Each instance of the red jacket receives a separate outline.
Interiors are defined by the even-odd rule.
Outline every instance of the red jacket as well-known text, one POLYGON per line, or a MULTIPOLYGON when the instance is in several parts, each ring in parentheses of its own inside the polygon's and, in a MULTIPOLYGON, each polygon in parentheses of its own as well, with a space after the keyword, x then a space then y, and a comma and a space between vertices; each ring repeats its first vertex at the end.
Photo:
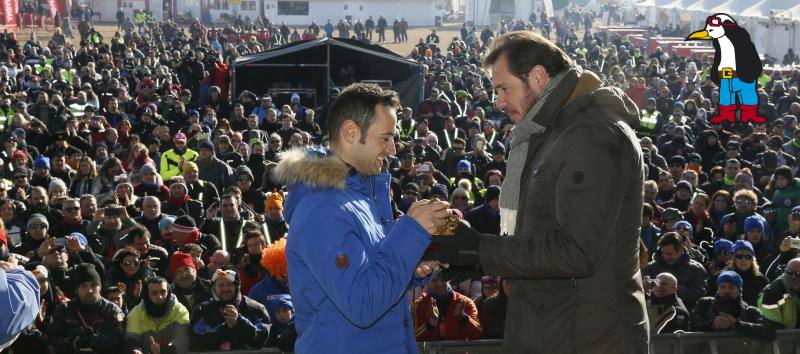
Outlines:
POLYGON ((473 301, 469 298, 453 290, 450 301, 447 307, 447 312, 436 328, 428 324, 429 316, 429 309, 432 300, 428 293, 424 293, 419 299, 415 301, 412 307, 412 313, 414 320, 415 335, 417 341, 464 340, 476 340, 480 339, 482 328, 478 318, 478 311, 473 301), (463 303, 463 313, 467 315, 465 319, 456 313, 458 303, 463 303))

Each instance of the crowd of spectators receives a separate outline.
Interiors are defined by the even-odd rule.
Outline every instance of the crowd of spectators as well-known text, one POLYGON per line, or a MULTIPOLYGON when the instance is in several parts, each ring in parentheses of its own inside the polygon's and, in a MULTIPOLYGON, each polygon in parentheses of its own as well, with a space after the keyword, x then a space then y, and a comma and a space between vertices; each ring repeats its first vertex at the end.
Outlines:
MULTIPOLYGON (((46 43, 33 36, 24 42, 9 31, 0 36, 0 163, 0 215, 9 241, 2 246, 5 258, 13 257, 36 275, 41 288, 40 315, 11 348, 16 352, 92 352, 169 353, 269 347, 291 350, 296 335, 284 251, 288 226, 283 217, 284 188, 271 175, 284 150, 326 143, 325 119, 327 104, 308 108, 297 93, 284 102, 264 93, 243 92, 231 96, 229 66, 235 58, 293 41, 332 35, 385 42, 385 30, 393 29, 395 42, 407 41, 407 25, 397 18, 393 27, 381 16, 375 21, 308 26, 303 35, 265 20, 236 20, 219 30, 194 23, 187 30, 170 21, 133 23, 119 18, 121 31, 106 41, 92 26, 70 41, 59 27, 46 43)), ((511 30, 534 30, 555 41, 577 64, 596 72, 607 84, 622 87, 641 109, 642 121, 638 131, 647 168, 642 216, 641 261, 652 333, 736 330, 761 339, 771 339, 776 328, 796 328, 800 291, 800 182, 797 178, 800 138, 798 127, 800 68, 764 73, 759 79, 759 113, 769 119, 763 124, 708 125, 720 98, 708 75, 714 57, 684 57, 658 49, 652 53, 602 31, 590 31, 597 15, 569 9, 563 17, 549 18, 541 14, 480 29, 463 25, 460 35, 447 41, 433 31, 416 45, 408 57, 424 64, 425 101, 397 112, 397 154, 384 163, 390 175, 394 217, 402 215, 414 201, 426 198, 447 199, 460 216, 482 233, 499 233, 499 201, 513 125, 493 104, 493 87, 480 59, 494 37, 511 30)), ((501 339, 511 279, 488 277, 445 281, 437 276, 424 287, 409 290, 418 341, 501 339)))

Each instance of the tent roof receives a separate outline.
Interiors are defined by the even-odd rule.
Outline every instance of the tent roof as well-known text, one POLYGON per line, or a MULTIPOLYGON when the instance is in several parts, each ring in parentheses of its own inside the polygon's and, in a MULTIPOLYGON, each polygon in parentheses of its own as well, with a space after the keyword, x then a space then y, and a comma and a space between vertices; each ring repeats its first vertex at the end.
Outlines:
MULTIPOLYGON (((687 7, 686 10, 695 11, 699 11, 705 13, 711 12, 707 9, 712 9, 716 7, 720 6, 727 2, 732 1, 730 0, 701 0, 687 7)), ((737 2, 739 0, 732 0, 737 2)))
POLYGON ((754 5, 742 10, 738 15, 744 17, 749 17, 770 18, 770 10, 788 11, 792 19, 800 18, 800 3, 795 1, 783 0, 763 0, 754 5))
POLYGON ((357 40, 324 38, 302 41, 292 43, 267 51, 250 55, 235 58, 234 65, 241 65, 281 56, 286 54, 293 53, 320 46, 329 45, 341 47, 366 54, 378 56, 386 59, 411 65, 419 65, 418 63, 404 58, 382 46, 367 44, 357 40))
POLYGON ((658 7, 665 8, 672 8, 685 9, 689 6, 697 2, 697 0, 673 0, 670 2, 666 3, 658 7))
POLYGON ((717 6, 707 11, 710 13, 726 13, 732 15, 735 19, 737 16, 742 17, 740 14, 745 10, 753 6, 754 2, 746 0, 731 0, 717 6))

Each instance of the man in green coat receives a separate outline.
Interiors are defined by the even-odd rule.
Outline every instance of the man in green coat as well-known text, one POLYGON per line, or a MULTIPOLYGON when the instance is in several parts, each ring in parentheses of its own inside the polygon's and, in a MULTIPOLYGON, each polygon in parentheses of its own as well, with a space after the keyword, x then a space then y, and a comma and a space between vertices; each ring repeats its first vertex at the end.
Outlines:
POLYGON ((648 324, 639 266, 639 243, 644 175, 643 155, 634 130, 640 124, 636 105, 618 88, 604 86, 596 75, 573 65, 565 53, 546 39, 532 32, 512 32, 494 39, 490 53, 484 58, 484 66, 492 70, 492 81, 498 95, 496 106, 505 110, 516 125, 500 200, 501 236, 480 234, 461 223, 452 237, 440 237, 439 259, 455 270, 478 269, 489 275, 498 275, 512 279, 504 336, 503 353, 646 353, 648 349, 648 324))
POLYGON ((791 168, 784 165, 775 169, 774 173, 775 182, 777 187, 772 199, 772 205, 775 206, 777 221, 777 226, 772 235, 782 235, 788 228, 788 217, 793 207, 800 204, 800 180, 794 178, 791 168))

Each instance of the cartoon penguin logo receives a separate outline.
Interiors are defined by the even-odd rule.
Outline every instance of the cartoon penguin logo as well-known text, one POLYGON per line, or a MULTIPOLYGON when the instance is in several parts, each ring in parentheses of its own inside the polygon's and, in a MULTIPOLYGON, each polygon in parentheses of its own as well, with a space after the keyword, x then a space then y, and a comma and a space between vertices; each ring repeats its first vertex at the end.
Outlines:
POLYGON ((719 86, 719 111, 709 119, 713 123, 720 123, 727 121, 731 123, 735 121, 736 104, 738 100, 741 115, 741 123, 747 123, 751 121, 757 123, 764 123, 767 119, 757 115, 758 101, 758 96, 756 92, 756 80, 762 73, 762 63, 747 31, 739 26, 729 15, 720 13, 707 17, 705 29, 690 34, 685 40, 712 40, 715 51, 714 63, 710 71, 712 81, 719 86))

